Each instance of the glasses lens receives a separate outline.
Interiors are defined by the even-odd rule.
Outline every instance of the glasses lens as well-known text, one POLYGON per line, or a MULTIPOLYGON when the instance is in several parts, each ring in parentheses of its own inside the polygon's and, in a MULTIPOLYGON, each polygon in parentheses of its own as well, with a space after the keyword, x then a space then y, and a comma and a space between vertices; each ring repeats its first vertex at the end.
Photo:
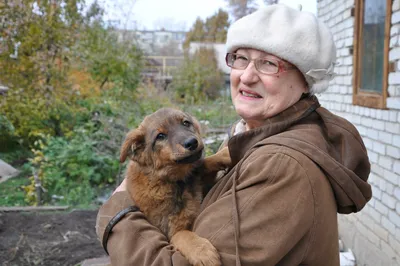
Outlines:
POLYGON ((256 67, 260 72, 268 74, 274 74, 278 72, 279 70, 279 65, 277 61, 269 59, 258 59, 255 61, 256 67))
POLYGON ((245 69, 247 66, 249 62, 248 58, 242 55, 238 54, 229 53, 227 56, 227 62, 228 66, 229 66, 236 69, 245 69))

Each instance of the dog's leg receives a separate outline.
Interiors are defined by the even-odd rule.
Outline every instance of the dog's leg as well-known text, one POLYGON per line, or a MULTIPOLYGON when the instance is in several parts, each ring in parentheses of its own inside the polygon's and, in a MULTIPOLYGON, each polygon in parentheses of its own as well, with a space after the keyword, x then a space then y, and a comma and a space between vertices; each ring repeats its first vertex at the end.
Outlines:
POLYGON ((228 147, 224 147, 224 148, 217 152, 216 154, 206 157, 204 161, 204 166, 207 172, 208 171, 218 171, 228 167, 231 166, 231 159, 228 147))
POLYGON ((176 250, 181 252, 184 257, 194 266, 220 266, 221 264, 219 255, 215 247, 206 239, 199 236, 193 232, 187 230, 183 230, 178 232, 172 237, 171 242, 174 246, 176 250))
POLYGON ((223 170, 231 166, 231 159, 229 151, 230 150, 226 147, 225 147, 219 151, 215 154, 207 157, 204 160, 204 170, 202 179, 205 184, 208 185, 213 185, 215 182, 215 178, 218 171, 223 170))
POLYGON ((196 198, 197 193, 200 197, 201 191, 199 191, 194 195, 185 190, 182 197, 185 199, 186 205, 177 215, 170 216, 169 225, 170 230, 169 235, 171 242, 175 249, 181 252, 184 257, 193 265, 206 266, 221 266, 219 254, 213 245, 206 239, 199 236, 195 233, 188 230, 192 225, 194 220, 197 216, 200 208, 200 199, 196 198))

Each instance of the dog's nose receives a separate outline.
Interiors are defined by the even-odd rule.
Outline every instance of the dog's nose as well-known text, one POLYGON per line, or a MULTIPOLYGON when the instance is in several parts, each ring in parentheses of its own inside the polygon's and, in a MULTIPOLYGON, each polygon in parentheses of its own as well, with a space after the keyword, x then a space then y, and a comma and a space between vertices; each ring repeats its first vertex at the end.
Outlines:
POLYGON ((191 151, 195 150, 198 146, 198 142, 196 138, 193 137, 188 139, 184 142, 184 148, 191 151))

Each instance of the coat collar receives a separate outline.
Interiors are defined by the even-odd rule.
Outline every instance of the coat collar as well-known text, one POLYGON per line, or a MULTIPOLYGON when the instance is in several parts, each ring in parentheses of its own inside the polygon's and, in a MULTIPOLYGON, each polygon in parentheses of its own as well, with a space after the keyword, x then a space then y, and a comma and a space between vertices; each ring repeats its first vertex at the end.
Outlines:
POLYGON ((244 155, 248 150, 258 142, 264 139, 282 132, 309 115, 317 109, 320 105, 316 96, 308 96, 301 99, 296 103, 287 109, 276 115, 266 120, 263 126, 234 135, 229 141, 228 145, 232 161, 235 165, 244 155))

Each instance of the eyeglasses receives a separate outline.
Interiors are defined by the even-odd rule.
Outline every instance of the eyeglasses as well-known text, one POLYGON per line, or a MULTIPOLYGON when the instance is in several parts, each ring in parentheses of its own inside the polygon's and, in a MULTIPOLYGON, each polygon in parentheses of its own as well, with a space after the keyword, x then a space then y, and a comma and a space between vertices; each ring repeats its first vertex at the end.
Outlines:
POLYGON ((257 71, 264 74, 275 74, 287 71, 297 67, 291 66, 285 66, 282 61, 270 58, 260 58, 252 59, 247 57, 247 56, 235 53, 226 53, 226 64, 230 67, 234 69, 243 70, 247 68, 251 61, 254 61, 254 64, 257 71))

